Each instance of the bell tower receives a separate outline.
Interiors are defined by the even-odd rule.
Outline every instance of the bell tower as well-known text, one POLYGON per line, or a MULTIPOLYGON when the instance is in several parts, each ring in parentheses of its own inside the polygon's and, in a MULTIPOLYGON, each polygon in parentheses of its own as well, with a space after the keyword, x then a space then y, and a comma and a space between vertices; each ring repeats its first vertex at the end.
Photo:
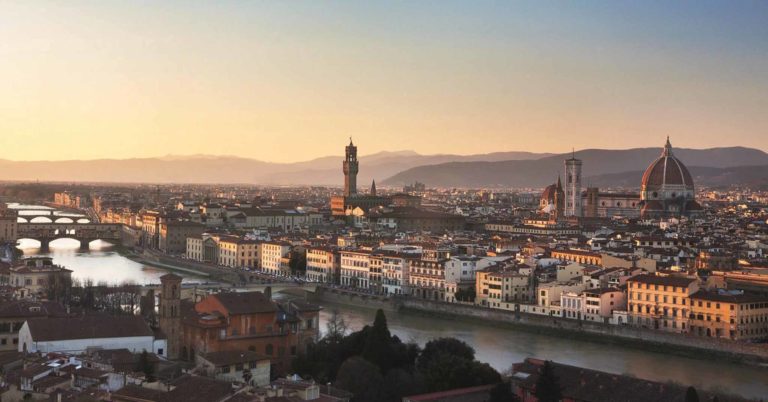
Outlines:
POLYGON ((161 283, 161 292, 159 304, 159 324, 160 328, 167 337, 167 351, 164 352, 169 359, 178 359, 181 340, 182 336, 180 306, 181 300, 180 296, 182 277, 172 273, 168 273, 160 277, 161 283))
POLYGON ((565 195, 565 216, 574 216, 579 217, 583 216, 581 183, 582 179, 582 160, 575 158, 575 153, 573 153, 571 158, 565 160, 565 172, 566 184, 564 189, 565 195))
POLYGON ((350 144, 346 147, 345 158, 343 165, 343 171, 345 178, 344 196, 347 197, 357 194, 357 175, 359 170, 359 166, 357 156, 357 148, 353 143, 350 137, 350 144))

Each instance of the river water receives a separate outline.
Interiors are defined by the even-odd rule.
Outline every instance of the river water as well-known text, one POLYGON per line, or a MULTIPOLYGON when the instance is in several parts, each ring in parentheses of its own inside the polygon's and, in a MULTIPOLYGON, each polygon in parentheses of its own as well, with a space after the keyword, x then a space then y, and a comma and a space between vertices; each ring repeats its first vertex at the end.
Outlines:
MULTIPOLYGON (((422 345, 431 339, 442 337, 457 337, 475 348, 477 359, 488 363, 501 372, 530 356, 588 368, 663 382, 671 381, 708 389, 715 389, 754 398, 768 398, 768 370, 724 361, 703 360, 645 351, 617 345, 575 340, 559 336, 547 336, 498 327, 491 322, 485 325, 409 312, 390 312, 387 317, 390 330, 405 341, 413 341, 422 345)), ((77 240, 61 239, 51 242, 50 252, 40 254, 39 243, 33 240, 20 240, 20 246, 26 255, 47 255, 54 258, 54 262, 73 270, 73 277, 111 283, 132 282, 142 284, 159 283, 159 279, 166 271, 132 261, 112 250, 109 243, 98 241, 91 243, 91 251, 79 252, 77 240)), ((333 310, 339 311, 351 330, 358 330, 373 321, 375 311, 371 309, 331 304, 323 306, 320 317, 323 330, 333 310)), ((182 272, 177 272, 187 282, 195 282, 201 279, 182 272)))
MULTIPOLYGON (((477 359, 488 363, 501 372, 510 368, 513 363, 520 362, 527 357, 535 357, 572 365, 619 374, 627 374, 640 378, 663 382, 671 381, 694 386, 701 389, 715 389, 754 398, 766 398, 768 394, 768 370, 727 362, 688 358, 595 342, 580 341, 558 336, 547 336, 494 326, 491 321, 486 325, 408 312, 387 312, 388 325, 391 332, 405 341, 413 341, 423 346, 429 340, 441 337, 454 337, 462 340, 475 348, 477 359)), ((375 310, 328 303, 321 312, 321 323, 323 330, 333 310, 337 310, 344 319, 350 330, 358 330, 374 321, 375 310)))

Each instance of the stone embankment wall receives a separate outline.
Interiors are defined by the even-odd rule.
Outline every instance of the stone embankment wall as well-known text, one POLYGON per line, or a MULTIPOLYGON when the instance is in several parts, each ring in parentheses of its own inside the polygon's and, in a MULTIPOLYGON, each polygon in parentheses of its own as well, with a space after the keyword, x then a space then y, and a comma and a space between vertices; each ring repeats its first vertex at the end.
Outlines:
POLYGON ((319 285, 314 293, 307 293, 308 300, 322 305, 323 302, 377 309, 382 309, 386 311, 396 311, 398 307, 392 298, 375 295, 365 294, 336 288, 320 287, 319 285))
POLYGON ((720 339, 698 337, 693 335, 666 333, 649 329, 626 326, 603 324, 553 317, 487 308, 473 305, 439 302, 410 298, 399 298, 393 301, 397 309, 435 314, 461 319, 470 319, 495 324, 514 326, 542 333, 556 334, 560 333, 587 340, 613 341, 620 344, 657 349, 663 351, 673 351, 677 354, 701 355, 708 354, 726 357, 736 360, 746 360, 751 363, 768 364, 768 345, 738 342, 720 339))

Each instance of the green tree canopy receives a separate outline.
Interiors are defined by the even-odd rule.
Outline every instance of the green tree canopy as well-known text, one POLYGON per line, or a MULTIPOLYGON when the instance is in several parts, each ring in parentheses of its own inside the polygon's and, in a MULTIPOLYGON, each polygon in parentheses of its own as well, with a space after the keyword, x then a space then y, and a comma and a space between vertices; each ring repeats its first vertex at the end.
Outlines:
POLYGON ((344 362, 339 369, 335 385, 340 388, 351 392, 354 396, 352 401, 357 402, 377 402, 386 400, 383 387, 384 381, 380 371, 374 364, 360 357, 351 357, 344 362))

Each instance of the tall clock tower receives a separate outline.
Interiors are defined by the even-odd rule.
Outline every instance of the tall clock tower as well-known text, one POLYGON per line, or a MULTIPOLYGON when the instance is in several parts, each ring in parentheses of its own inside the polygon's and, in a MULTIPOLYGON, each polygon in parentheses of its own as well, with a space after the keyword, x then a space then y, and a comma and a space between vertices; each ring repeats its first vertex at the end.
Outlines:
POLYGON ((353 143, 350 137, 350 144, 346 147, 345 158, 343 165, 343 171, 345 178, 344 196, 347 197, 357 194, 357 175, 359 170, 359 166, 357 156, 357 148, 353 143))

